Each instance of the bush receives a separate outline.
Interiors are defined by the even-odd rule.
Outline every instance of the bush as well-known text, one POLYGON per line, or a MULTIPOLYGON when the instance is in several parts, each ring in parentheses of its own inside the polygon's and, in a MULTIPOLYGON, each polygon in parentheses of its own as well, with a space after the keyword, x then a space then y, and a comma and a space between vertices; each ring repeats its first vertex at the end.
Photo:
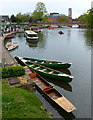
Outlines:
POLYGON ((15 76, 20 76, 25 74, 25 69, 21 66, 10 66, 8 67, 2 67, 2 78, 14 77, 15 76))

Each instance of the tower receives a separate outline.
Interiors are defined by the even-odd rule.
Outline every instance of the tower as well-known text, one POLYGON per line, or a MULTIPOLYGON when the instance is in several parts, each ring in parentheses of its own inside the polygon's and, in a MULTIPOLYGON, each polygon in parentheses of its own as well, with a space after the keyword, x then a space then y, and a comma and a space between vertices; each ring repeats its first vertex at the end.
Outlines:
POLYGON ((93 8, 93 0, 91 3, 91 8, 93 8))
POLYGON ((68 11, 68 17, 72 18, 72 8, 69 8, 68 11))

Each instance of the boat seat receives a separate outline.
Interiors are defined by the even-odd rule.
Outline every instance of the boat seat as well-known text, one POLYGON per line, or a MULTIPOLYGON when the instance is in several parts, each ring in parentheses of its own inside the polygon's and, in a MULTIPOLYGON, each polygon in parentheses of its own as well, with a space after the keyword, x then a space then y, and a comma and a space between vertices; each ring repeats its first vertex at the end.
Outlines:
POLYGON ((48 69, 44 69, 42 70, 38 70, 42 72, 48 69))
POLYGON ((37 68, 33 68, 36 69, 41 68, 39 67, 35 67, 37 68))
POLYGON ((50 86, 42 90, 45 92, 49 91, 49 90, 53 89, 53 86, 50 86))
POLYGON ((55 71, 51 71, 51 72, 48 73, 50 74, 54 72, 55 71))
POLYGON ((44 62, 45 61, 41 62, 43 65, 44 62))
POLYGON ((39 61, 35 61, 33 62, 37 62, 39 61))
POLYGON ((31 67, 35 65, 33 65, 28 66, 31 67))

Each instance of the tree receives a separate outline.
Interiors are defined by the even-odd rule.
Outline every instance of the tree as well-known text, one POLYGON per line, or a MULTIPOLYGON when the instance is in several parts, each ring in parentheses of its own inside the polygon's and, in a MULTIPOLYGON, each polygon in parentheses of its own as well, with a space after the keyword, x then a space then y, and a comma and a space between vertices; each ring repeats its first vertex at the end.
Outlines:
POLYGON ((47 13, 47 11, 44 3, 40 2, 39 1, 36 5, 36 9, 34 11, 32 15, 34 20, 38 21, 42 21, 45 17, 46 19, 47 13))
POLYGON ((16 22, 16 17, 13 15, 11 15, 10 20, 12 22, 16 22))
POLYGON ((23 14, 19 13, 16 15, 16 18, 17 22, 28 22, 30 18, 31 17, 27 14, 23 14))
POLYGON ((63 15, 65 16, 59 16, 58 19, 59 24, 60 23, 64 22, 68 22, 72 20, 67 16, 63 15))
POLYGON ((16 16, 16 19, 18 23, 21 22, 22 22, 21 13, 22 12, 18 13, 16 16))
POLYGON ((84 22, 86 24, 90 27, 93 28, 93 8, 91 9, 89 9, 86 14, 85 12, 84 14, 79 16, 78 19, 78 21, 84 22))

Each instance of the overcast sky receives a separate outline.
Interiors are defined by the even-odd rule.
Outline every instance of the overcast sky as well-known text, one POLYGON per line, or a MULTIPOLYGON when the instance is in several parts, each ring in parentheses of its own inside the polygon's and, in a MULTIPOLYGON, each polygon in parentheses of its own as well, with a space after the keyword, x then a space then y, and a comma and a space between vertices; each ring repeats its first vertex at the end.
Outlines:
POLYGON ((59 12, 57 13, 68 15, 68 8, 72 8, 72 18, 76 18, 80 16, 82 14, 87 12, 87 10, 91 8, 91 4, 92 0, 0 0, 0 15, 9 15, 9 16, 13 14, 15 15, 20 12, 22 13, 26 13, 28 12, 32 13, 35 9, 35 7, 38 2, 42 2, 44 3, 46 8, 48 12, 48 13, 53 12, 59 12))

